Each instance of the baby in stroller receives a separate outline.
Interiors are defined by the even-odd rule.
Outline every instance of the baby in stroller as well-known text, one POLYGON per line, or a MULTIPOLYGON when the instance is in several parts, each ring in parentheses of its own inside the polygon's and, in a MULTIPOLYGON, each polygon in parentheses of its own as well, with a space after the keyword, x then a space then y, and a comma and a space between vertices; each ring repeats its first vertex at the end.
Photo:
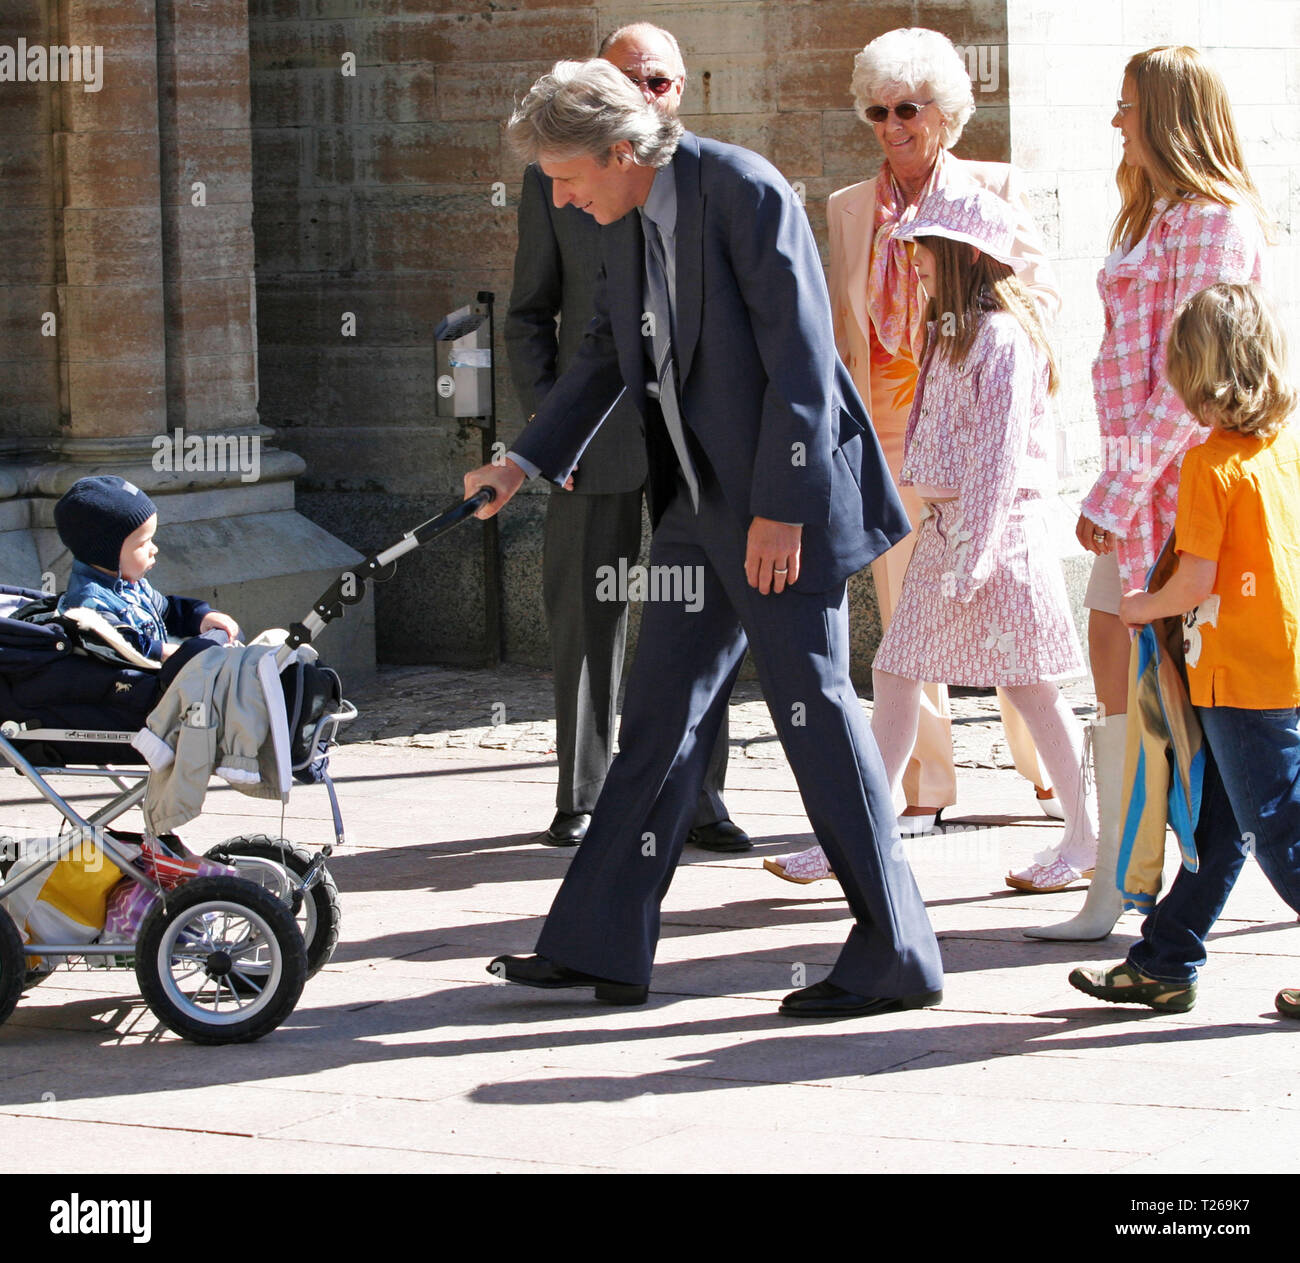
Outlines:
POLYGON ((215 630, 224 633, 231 643, 239 638, 239 627, 229 615, 211 609, 206 603, 187 598, 161 596, 144 576, 154 566, 159 549, 153 541, 158 521, 156 507, 148 495, 123 478, 113 475, 98 475, 79 479, 56 504, 53 517, 61 540, 74 559, 68 587, 58 603, 58 611, 104 641, 131 665, 147 666, 168 659, 177 647, 167 636, 190 637, 215 630))
POLYGON ((162 738, 176 699, 204 698, 179 718, 185 735, 225 732, 232 712, 257 709, 242 683, 257 675, 268 714, 278 715, 255 754, 273 750, 274 779, 247 770, 235 787, 286 802, 289 779, 326 784, 338 843, 343 841, 341 817, 326 765, 337 725, 354 716, 335 673, 316 663, 313 649, 286 647, 278 657, 273 641, 227 653, 220 645, 240 636, 235 620, 200 601, 161 595, 144 579, 158 552, 151 539, 158 517, 150 497, 122 478, 101 476, 79 480, 55 506, 55 525, 74 559, 71 583, 62 599, 25 589, 0 587, 0 767, 10 764, 65 818, 57 839, 31 839, 0 862, 0 1023, 25 987, 31 987, 60 962, 134 963, 143 996, 166 1025, 198 1042, 227 1042, 265 1035, 291 1011, 306 979, 328 961, 338 940, 338 891, 325 864, 333 847, 316 852, 259 833, 228 839, 204 855, 192 854, 159 820, 164 807, 183 821, 199 813, 208 774, 190 759, 202 783, 154 795, 183 760, 179 735, 173 751, 162 738), (47 776, 107 776, 121 792, 86 818, 52 789, 47 776), (145 834, 109 827, 135 806, 145 814, 145 834), (173 764, 159 773, 160 754, 173 764))
MULTIPOLYGON (((201 858, 234 868, 239 876, 197 877, 165 892, 162 871, 155 877, 136 871, 123 834, 107 826, 144 799, 157 773, 132 786, 119 764, 125 755, 141 756, 130 744, 175 705, 158 706, 172 680, 183 695, 187 678, 259 653, 256 644, 234 654, 205 654, 176 674, 174 667, 195 636, 163 662, 136 652, 144 665, 103 669, 104 649, 83 632, 68 601, 62 614, 43 593, 0 585, 0 763, 14 767, 64 818, 77 838, 90 838, 131 881, 158 895, 131 945, 93 941, 96 929, 70 943, 26 940, 5 904, 56 863, 48 858, 19 875, 0 858, 0 1024, 17 1004, 32 956, 134 958, 141 994, 169 1027, 197 1042, 222 1043, 254 1039, 274 1029, 292 1010, 306 977, 327 962, 338 940, 338 892, 326 866, 331 844, 316 853, 262 835, 226 840, 201 858), (59 773, 109 776, 122 792, 86 818, 53 790, 44 777, 59 773), (110 764, 107 768, 77 768, 86 761, 110 764)), ((357 709, 343 699, 338 675, 306 655, 316 634, 365 597, 367 580, 388 577, 397 559, 470 517, 492 497, 485 488, 403 535, 401 540, 338 576, 275 650, 288 744, 287 765, 298 782, 323 783, 329 795, 336 845, 344 842, 342 821, 328 770, 328 753, 339 725, 356 718, 357 709)), ((118 502, 130 507, 118 545, 114 585, 140 583, 124 565, 122 547, 139 528, 147 550, 148 498, 118 502)), ((165 625, 172 601, 149 605, 165 625)), ((204 627, 204 616, 191 609, 186 627, 204 627)), ((203 636, 229 631, 213 621, 203 636)), ((110 578, 110 562, 92 560, 110 578)))

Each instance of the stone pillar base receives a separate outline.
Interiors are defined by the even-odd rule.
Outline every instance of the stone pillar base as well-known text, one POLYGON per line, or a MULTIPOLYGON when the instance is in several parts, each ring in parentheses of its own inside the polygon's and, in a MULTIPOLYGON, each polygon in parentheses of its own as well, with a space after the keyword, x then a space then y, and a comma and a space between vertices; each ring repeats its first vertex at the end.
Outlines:
MULTIPOLYGON (((362 555, 295 511, 293 478, 304 469, 301 459, 288 452, 266 452, 258 481, 243 483, 236 472, 225 475, 159 474, 148 462, 15 464, 0 468, 0 583, 60 591, 65 585, 72 561, 54 529, 53 506, 77 478, 93 473, 116 473, 143 488, 158 505, 160 556, 148 579, 160 592, 200 598, 235 618, 247 636, 302 619, 337 574, 362 560, 362 555)), ((375 673, 374 603, 369 590, 363 603, 345 608, 345 615, 325 629, 316 643, 323 661, 338 670, 346 686, 375 673)))

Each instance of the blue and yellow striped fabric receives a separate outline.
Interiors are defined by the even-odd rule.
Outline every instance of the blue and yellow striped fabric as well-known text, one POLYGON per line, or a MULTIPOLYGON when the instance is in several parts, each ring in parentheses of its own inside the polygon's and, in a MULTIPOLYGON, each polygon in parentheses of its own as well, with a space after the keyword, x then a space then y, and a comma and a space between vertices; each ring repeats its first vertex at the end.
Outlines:
POLYGON ((1194 836, 1198 820, 1206 754, 1202 731, 1189 697, 1181 666, 1181 620, 1161 620, 1166 626, 1145 625, 1133 642, 1130 661, 1122 823, 1117 879, 1124 907, 1150 913, 1160 889, 1167 826, 1172 828, 1179 844, 1183 866, 1195 873, 1199 865, 1194 836))

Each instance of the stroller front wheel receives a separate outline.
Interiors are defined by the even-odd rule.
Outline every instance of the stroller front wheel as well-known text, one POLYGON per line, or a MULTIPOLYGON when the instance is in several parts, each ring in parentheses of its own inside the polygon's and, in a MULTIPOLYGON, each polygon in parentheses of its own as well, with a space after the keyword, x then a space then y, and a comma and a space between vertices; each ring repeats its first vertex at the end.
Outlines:
POLYGON ((208 851, 205 858, 237 867, 241 876, 269 889, 286 903, 292 905, 306 946, 308 978, 313 977, 332 957, 339 941, 341 912, 338 888, 328 868, 321 869, 319 878, 311 889, 301 894, 295 890, 284 890, 280 882, 272 883, 264 866, 240 866, 240 859, 269 860, 301 879, 312 865, 314 857, 312 852, 285 839, 257 833, 229 839, 208 851))
POLYGON ((256 1040, 276 1029, 293 1011, 306 981, 306 956, 300 932, 289 909, 272 894, 248 880, 226 877, 197 878, 168 893, 147 916, 136 943, 136 974, 141 993, 157 1017, 179 1035, 199 1044, 223 1044, 256 1040))
POLYGON ((21 993, 26 972, 26 960, 21 936, 17 927, 6 909, 0 906, 0 1024, 6 1021, 15 1008, 21 993))

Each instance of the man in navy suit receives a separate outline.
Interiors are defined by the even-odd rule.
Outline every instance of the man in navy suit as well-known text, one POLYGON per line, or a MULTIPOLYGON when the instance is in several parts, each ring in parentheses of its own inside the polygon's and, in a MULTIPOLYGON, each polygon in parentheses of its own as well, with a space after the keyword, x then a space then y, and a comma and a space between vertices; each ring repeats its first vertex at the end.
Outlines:
POLYGON ((575 205, 605 227, 595 316, 576 355, 501 465, 486 465, 466 475, 466 493, 490 484, 497 498, 478 515, 491 516, 535 473, 562 484, 623 387, 645 417, 652 523, 651 573, 698 577, 694 599, 668 582, 644 610, 640 644, 626 690, 619 750, 581 846, 553 903, 534 957, 498 957, 489 968, 509 981, 540 987, 594 987, 598 999, 620 1004, 645 1001, 659 930, 659 908, 677 863, 731 686, 748 645, 811 822, 843 888, 856 922, 829 978, 787 995, 780 1012, 795 1017, 855 1016, 938 1003, 943 980, 939 950, 899 840, 888 785, 849 675, 846 579, 906 534, 908 526, 860 398, 835 352, 828 295, 818 252, 802 206, 783 177, 756 153, 684 133, 679 122, 650 110, 623 76, 604 61, 562 62, 535 84, 510 122, 510 142, 551 178, 556 205, 575 205))
MULTIPOLYGON (((643 420, 626 395, 614 406, 586 451, 569 489, 553 487, 547 501, 543 556, 543 601, 552 654, 558 772, 555 816, 541 840, 549 845, 576 846, 583 839, 614 753, 615 708, 622 672, 628 617, 627 591, 601 589, 597 576, 636 563, 642 539, 642 490, 647 474, 643 420)), ((533 415, 576 351, 591 317, 600 264, 600 226, 573 205, 555 206, 549 178, 533 163, 524 172, 518 212, 518 245, 504 338, 516 390, 528 413, 533 415)), ((672 33, 642 22, 616 29, 602 43, 599 55, 617 67, 659 112, 677 114, 687 73, 672 33)), ((735 853, 752 849, 746 833, 731 821, 723 798, 729 743, 725 714, 690 835, 691 842, 708 850, 735 853)))

